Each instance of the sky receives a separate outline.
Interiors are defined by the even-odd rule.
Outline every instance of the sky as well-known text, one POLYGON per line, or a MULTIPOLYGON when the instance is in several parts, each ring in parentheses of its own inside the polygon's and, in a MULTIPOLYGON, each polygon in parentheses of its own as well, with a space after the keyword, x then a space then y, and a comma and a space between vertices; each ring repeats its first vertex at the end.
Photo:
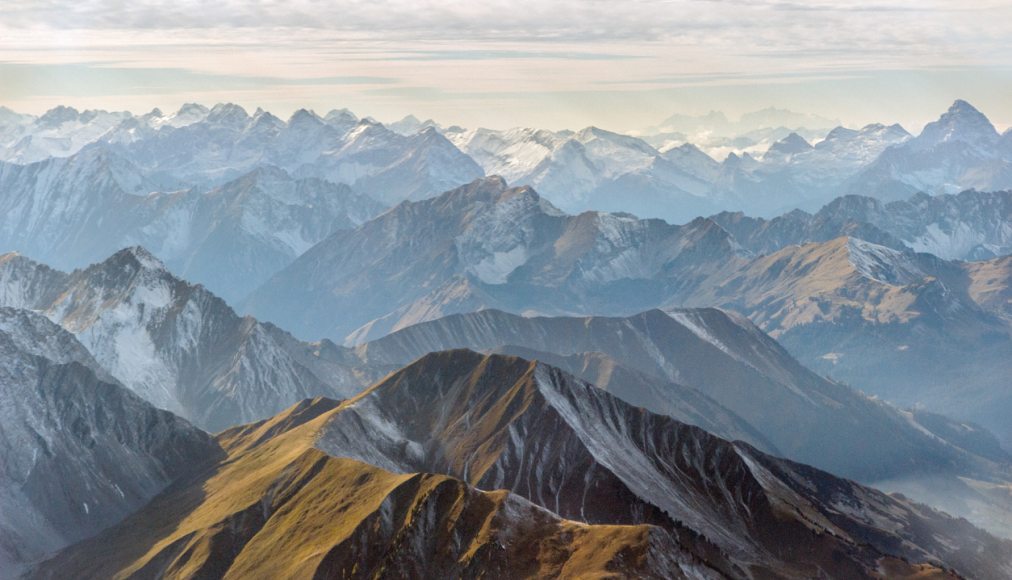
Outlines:
POLYGON ((1000 127, 1012 126, 1012 1, 859 0, 855 1, 799 0, 373 0, 257 2, 37 0, 6 4, 0 16, 0 104, 21 112, 40 113, 56 105, 144 112, 156 107, 168 112, 187 102, 236 102, 251 110, 261 106, 282 117, 301 107, 324 112, 342 107, 388 122, 409 114, 459 126, 575 128, 592 125, 633 132, 655 124, 675 113, 700 114, 719 109, 730 117, 771 106, 820 115, 857 127, 870 122, 899 122, 912 131, 940 115, 957 97, 970 101, 1000 127))

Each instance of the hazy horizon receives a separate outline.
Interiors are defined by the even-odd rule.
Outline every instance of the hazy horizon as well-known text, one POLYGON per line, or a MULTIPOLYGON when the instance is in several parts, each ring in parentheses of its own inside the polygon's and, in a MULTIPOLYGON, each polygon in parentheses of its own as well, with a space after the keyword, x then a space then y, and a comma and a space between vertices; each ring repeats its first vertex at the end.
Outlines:
POLYGON ((959 98, 969 101, 1002 128, 1012 125, 1012 111, 1004 106, 1012 95, 1012 7, 1006 2, 859 2, 843 7, 826 2, 686 0, 646 0, 617 4, 599 1, 550 3, 519 2, 471 4, 445 1, 315 4, 304 2, 250 6, 230 1, 211 6, 183 0, 166 9, 151 2, 132 3, 111 15, 98 2, 54 2, 8 7, 0 19, 0 104, 22 112, 40 113, 56 105, 145 112, 157 107, 169 112, 185 102, 235 102, 251 110, 261 106, 282 117, 301 107, 323 111, 344 107, 385 122, 411 114, 461 126, 572 128, 594 125, 621 131, 636 131, 676 113, 695 115, 718 109, 731 117, 772 106, 839 120, 847 126, 896 121, 914 133, 959 98))

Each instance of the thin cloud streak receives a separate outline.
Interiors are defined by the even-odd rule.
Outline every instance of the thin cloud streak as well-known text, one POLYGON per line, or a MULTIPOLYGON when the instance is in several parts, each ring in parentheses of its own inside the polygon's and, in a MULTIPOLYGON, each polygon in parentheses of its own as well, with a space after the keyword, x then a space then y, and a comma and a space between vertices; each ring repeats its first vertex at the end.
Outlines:
POLYGON ((142 0, 110 10, 107 2, 46 0, 9 6, 0 17, 0 104, 35 109, 61 99, 111 108, 165 107, 180 99, 210 101, 216 94, 285 112, 287 108, 345 106, 385 120, 412 113, 458 124, 513 125, 607 124, 617 128, 634 128, 679 111, 698 112, 718 107, 733 115, 770 105, 795 106, 809 112, 860 122, 888 119, 889 101, 919 93, 918 103, 906 105, 901 121, 918 123, 956 96, 982 104, 1010 101, 1012 86, 1003 70, 1012 62, 1012 7, 1006 2, 838 1, 636 0, 620 3, 600 0, 514 1, 387 0, 376 2, 200 2, 180 0, 169 5, 142 0), (887 70, 911 73, 888 76, 887 70))

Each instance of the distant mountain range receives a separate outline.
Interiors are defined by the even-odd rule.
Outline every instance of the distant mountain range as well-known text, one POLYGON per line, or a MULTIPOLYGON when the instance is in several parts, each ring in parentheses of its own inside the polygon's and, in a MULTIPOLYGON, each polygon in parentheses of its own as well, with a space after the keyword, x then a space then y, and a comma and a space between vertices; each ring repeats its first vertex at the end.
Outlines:
POLYGON ((741 245, 756 254, 769 254, 790 245, 826 241, 845 235, 852 236, 901 251, 908 250, 932 254, 947 260, 983 260, 1012 254, 1012 195, 1008 191, 990 192, 965 191, 957 195, 940 194, 935 196, 919 193, 906 200, 885 202, 866 196, 849 195, 835 199, 814 214, 798 210, 768 220, 746 216, 741 212, 725 212, 710 217, 734 236, 741 245))
MULTIPOLYGON (((250 295, 243 309, 292 331, 301 339, 363 342, 420 321, 486 308, 557 315, 628 315, 652 308, 721 306, 742 312, 781 341, 807 365, 905 405, 919 405, 985 424, 1007 442, 1012 437, 1002 416, 1010 404, 1003 385, 1010 353, 1008 259, 1012 229, 1010 192, 920 195, 905 201, 883 203, 873 198, 845 195, 813 215, 797 211, 769 220, 729 212, 677 226, 622 214, 592 213, 567 215, 529 188, 509 188, 501 178, 488 178, 431 199, 403 204, 369 221, 382 207, 367 197, 314 178, 296 179, 280 168, 265 167, 207 192, 196 190, 138 196, 119 188, 112 155, 91 148, 74 156, 27 166, 8 165, 11 190, 30 183, 32 194, 0 196, 10 210, 2 217, 9 244, 61 269, 103 260, 120 245, 150 245, 171 271, 200 283, 235 304, 250 295), (915 249, 943 257, 980 260, 962 265, 911 253, 915 249), (949 386, 957 380, 980 397, 966 397, 949 386)), ((225 417, 252 420, 263 415, 221 410, 225 417)), ((335 394, 318 381, 304 396, 335 394)), ((14 301, 7 304, 51 310, 55 305, 14 301)), ((274 413, 285 406, 274 402, 259 410, 274 413)), ((64 282, 44 282, 51 292, 64 282)))
POLYGON ((22 166, 75 155, 97 147, 113 167, 112 180, 126 193, 214 188, 263 166, 278 166, 297 179, 314 178, 342 184, 385 205, 429 197, 484 175, 500 175, 514 185, 532 185, 563 211, 624 211, 677 223, 722 211, 739 211, 767 218, 799 208, 813 211, 841 194, 867 195, 890 202, 917 193, 956 193, 969 189, 990 191, 1012 189, 1012 136, 999 134, 984 115, 962 100, 958 102, 915 137, 898 125, 872 124, 857 130, 838 126, 827 120, 770 109, 742 122, 740 130, 767 130, 764 148, 715 160, 689 141, 666 134, 636 137, 590 127, 575 132, 524 128, 501 130, 444 127, 410 117, 388 126, 335 109, 323 117, 302 109, 284 121, 260 109, 251 115, 235 104, 219 104, 209 109, 192 103, 169 115, 156 110, 144 115, 56 108, 38 118, 9 112, 0 116, 0 160, 22 166))
POLYGON ((274 166, 264 166, 208 191, 193 188, 166 193, 146 193, 151 185, 136 166, 103 148, 93 147, 67 158, 54 158, 28 165, 0 164, 0 229, 3 246, 35 257, 60 268, 70 269, 100 260, 126 245, 147 245, 177 271, 202 282, 230 300, 238 300, 305 251, 337 229, 352 228, 381 212, 385 206, 346 187, 314 178, 296 179, 274 166))

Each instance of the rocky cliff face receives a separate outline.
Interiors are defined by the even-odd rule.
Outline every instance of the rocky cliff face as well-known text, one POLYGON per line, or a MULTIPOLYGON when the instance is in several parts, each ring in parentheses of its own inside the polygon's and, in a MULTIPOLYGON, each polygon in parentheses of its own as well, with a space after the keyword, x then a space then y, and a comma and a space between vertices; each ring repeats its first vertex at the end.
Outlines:
POLYGON ((281 330, 235 314, 223 301, 200 286, 191 285, 171 275, 161 262, 141 248, 130 248, 88 268, 65 275, 14 255, 5 256, 0 267, 6 305, 38 310, 77 336, 101 367, 147 401, 184 417, 211 431, 271 415, 302 398, 322 395, 345 396, 355 392, 375 374, 386 370, 359 370, 355 362, 343 359, 339 348, 313 347, 295 340, 281 330))
POLYGON ((168 412, 157 410, 108 376, 72 335, 36 313, 0 307, 0 467, 4 485, 0 487, 0 577, 12 577, 23 566, 69 544, 92 535, 131 514, 168 485, 223 454, 211 437, 168 412))

